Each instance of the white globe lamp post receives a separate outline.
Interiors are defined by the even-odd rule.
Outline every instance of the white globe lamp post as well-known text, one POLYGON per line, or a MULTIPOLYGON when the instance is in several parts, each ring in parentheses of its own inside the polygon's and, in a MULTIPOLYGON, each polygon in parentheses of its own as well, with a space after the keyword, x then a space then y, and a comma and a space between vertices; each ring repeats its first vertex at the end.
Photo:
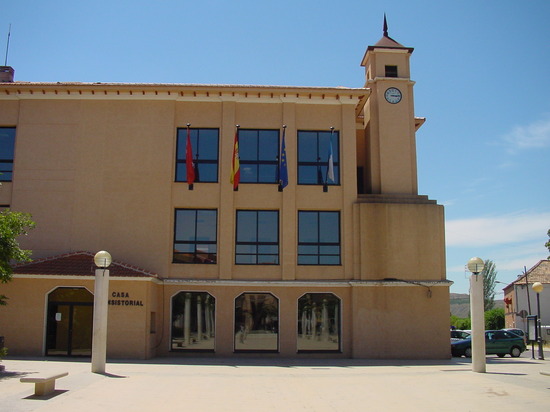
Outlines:
POLYGON ((105 373, 107 337, 108 298, 109 284, 109 272, 108 268, 112 261, 111 255, 105 251, 99 251, 94 257, 94 262, 97 267, 95 271, 94 299, 93 322, 91 369, 92 373, 105 373))
POLYGON ((472 344, 471 350, 472 354, 472 372, 485 373, 486 369, 485 336, 484 306, 483 285, 483 275, 481 275, 485 265, 483 260, 477 256, 468 260, 467 267, 472 274, 470 277, 470 306, 472 329, 472 336, 471 340, 472 344))

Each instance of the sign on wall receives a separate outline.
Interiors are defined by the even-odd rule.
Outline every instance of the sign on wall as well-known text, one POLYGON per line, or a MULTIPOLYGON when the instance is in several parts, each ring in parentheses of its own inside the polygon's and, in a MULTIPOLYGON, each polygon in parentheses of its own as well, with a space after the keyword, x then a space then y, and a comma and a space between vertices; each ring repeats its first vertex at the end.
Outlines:
POLYGON ((111 299, 108 300, 108 304, 111 306, 144 306, 142 300, 137 300, 132 298, 128 292, 119 292, 113 291, 111 294, 111 299))

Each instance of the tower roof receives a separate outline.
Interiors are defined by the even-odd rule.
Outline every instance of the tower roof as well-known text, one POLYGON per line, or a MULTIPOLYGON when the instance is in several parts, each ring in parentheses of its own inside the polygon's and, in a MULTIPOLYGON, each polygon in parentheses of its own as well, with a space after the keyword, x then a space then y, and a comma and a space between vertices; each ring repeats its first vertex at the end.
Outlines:
POLYGON ((367 52, 374 49, 378 48, 395 49, 399 49, 408 50, 409 54, 413 52, 414 48, 411 48, 404 46, 395 40, 391 38, 388 34, 388 26, 386 16, 384 13, 383 37, 373 46, 368 46, 367 52))

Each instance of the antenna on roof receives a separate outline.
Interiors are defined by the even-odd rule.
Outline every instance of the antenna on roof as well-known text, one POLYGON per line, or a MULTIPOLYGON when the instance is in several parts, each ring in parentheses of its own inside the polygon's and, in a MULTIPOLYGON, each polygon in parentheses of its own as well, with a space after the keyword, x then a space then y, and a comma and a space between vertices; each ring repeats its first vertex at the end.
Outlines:
POLYGON ((388 37, 388 27, 387 22, 386 15, 384 12, 384 16, 383 31, 383 35, 386 37, 388 37))
POLYGON ((9 45, 11 30, 11 23, 10 23, 8 32, 7 41, 4 66, 7 66, 8 57, 9 45))

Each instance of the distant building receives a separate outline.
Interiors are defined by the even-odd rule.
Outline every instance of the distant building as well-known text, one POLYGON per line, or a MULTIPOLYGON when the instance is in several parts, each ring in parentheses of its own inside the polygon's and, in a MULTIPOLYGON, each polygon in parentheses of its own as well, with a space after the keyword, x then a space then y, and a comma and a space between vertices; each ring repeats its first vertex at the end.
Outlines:
POLYGON ((111 271, 108 329, 108 356, 112 358, 146 358, 175 355, 378 358, 449 358, 449 282, 446 278, 443 206, 418 193, 415 133, 426 120, 416 116, 409 61, 413 50, 388 37, 387 29, 379 42, 368 47, 360 64, 366 68, 364 88, 172 84, 46 83, 14 81, 12 69, 0 88, 1 206, 31 213, 38 225, 21 245, 33 251, 35 262, 18 267, 13 282, 0 285, 0 293, 9 296, 9 305, 0 309, 0 331, 12 355, 90 355, 94 274, 93 255, 100 250, 109 250, 115 262, 111 271), (234 162, 237 142, 239 167, 234 162))
MULTIPOLYGON (((505 318, 506 328, 518 328, 527 331, 527 315, 537 315, 537 294, 533 291, 532 286, 535 282, 539 282, 543 284, 544 288, 539 297, 541 309, 541 321, 542 325, 550 325, 550 260, 541 260, 524 274, 519 276, 517 280, 511 283, 504 288, 505 318)), ((550 335, 544 339, 550 341, 550 335)))

